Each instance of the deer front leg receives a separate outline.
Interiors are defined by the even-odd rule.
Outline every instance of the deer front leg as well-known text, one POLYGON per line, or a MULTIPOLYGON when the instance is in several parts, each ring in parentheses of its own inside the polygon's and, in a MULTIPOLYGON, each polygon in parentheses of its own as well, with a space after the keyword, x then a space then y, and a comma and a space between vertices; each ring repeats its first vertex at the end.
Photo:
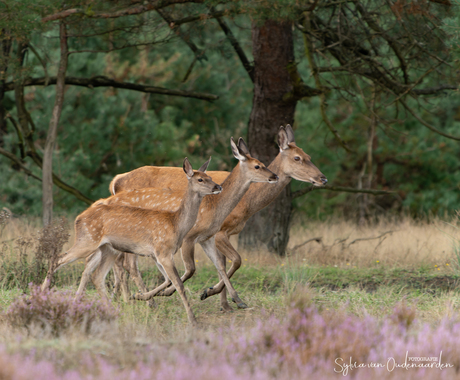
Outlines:
MULTIPOLYGON (((225 266, 223 263, 226 261, 221 259, 222 255, 218 253, 216 247, 215 238, 214 236, 209 239, 205 241, 200 243, 208 257, 209 257, 216 267, 218 271, 220 277, 223 281, 234 302, 237 304, 238 308, 247 308, 247 306, 239 297, 236 291, 233 287, 227 275, 225 266)), ((201 296, 202 301, 208 297, 208 291, 212 291, 212 289, 206 289, 201 296)))
MULTIPOLYGON (((181 251, 181 256, 185 267, 185 271, 181 279, 184 284, 188 279, 192 277, 196 270, 195 263, 194 255, 195 251, 195 240, 184 240, 182 244, 181 251)), ((176 290, 174 286, 169 286, 167 289, 156 295, 158 296, 171 296, 176 290)))
POLYGON ((173 284, 179 294, 181 298, 187 314, 189 322, 192 326, 197 326, 197 321, 195 317, 188 301, 185 294, 185 290, 184 286, 174 265, 173 258, 173 254, 169 253, 158 253, 157 258, 158 266, 162 268, 166 274, 167 278, 169 278, 173 284))

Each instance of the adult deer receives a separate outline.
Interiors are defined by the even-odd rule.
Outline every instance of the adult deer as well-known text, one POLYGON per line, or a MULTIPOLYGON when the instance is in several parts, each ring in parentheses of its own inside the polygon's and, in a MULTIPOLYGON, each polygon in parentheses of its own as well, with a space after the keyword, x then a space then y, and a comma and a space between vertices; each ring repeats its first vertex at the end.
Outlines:
MULTIPOLYGON (((200 243, 208 257, 212 260, 232 297, 240 307, 246 307, 239 297, 226 275, 225 264, 219 257, 216 248, 214 235, 220 230, 222 223, 242 198, 253 182, 263 182, 262 187, 272 187, 278 180, 278 176, 265 167, 263 163, 249 155, 249 150, 241 137, 237 145, 231 138, 231 146, 234 157, 240 161, 230 174, 226 173, 226 180, 222 183, 223 191, 218 195, 204 198, 195 224, 184 239, 182 245, 182 256, 186 269, 190 268, 190 261, 193 262, 194 244, 200 243)), ((143 188, 122 192, 100 202, 107 204, 114 204, 135 206, 149 209, 174 211, 177 207, 178 201, 183 195, 183 190, 173 190, 153 188, 143 188)), ((116 258, 111 252, 104 251, 101 255, 92 257, 87 262, 87 267, 84 272, 80 286, 84 288, 85 283, 88 279, 88 273, 98 264, 93 264, 92 260, 100 260, 101 264, 94 272, 92 278, 96 287, 103 286, 105 277, 116 258)), ((179 175, 178 168, 165 167, 163 171, 165 177, 169 177, 171 183, 184 182, 179 175)), ((147 300, 156 295, 166 287, 165 283, 147 293, 136 294, 134 298, 140 300, 147 300)), ((142 282, 137 267, 137 258, 133 256, 127 259, 135 263, 131 266, 136 269, 131 274, 138 277, 136 283, 142 282)), ((182 277, 183 281, 187 280, 194 273, 187 270, 182 277)))
POLYGON ((59 258, 56 269, 50 269, 41 288, 44 289, 49 286, 51 276, 56 270, 78 259, 85 258, 100 250, 102 246, 108 245, 118 250, 149 256, 153 258, 162 273, 173 285, 180 295, 190 323, 196 325, 196 319, 186 297, 183 284, 174 265, 173 256, 180 247, 183 239, 193 226, 197 218, 201 203, 205 195, 221 193, 222 187, 215 182, 205 173, 209 160, 197 171, 193 171, 191 164, 186 157, 183 164, 183 168, 188 184, 178 210, 174 212, 162 211, 161 212, 132 207, 113 205, 108 206, 100 202, 90 207, 76 218, 75 224, 76 240, 74 246, 64 255, 59 258))
MULTIPOLYGON (((264 186, 260 184, 253 184, 249 189, 235 208, 225 220, 215 238, 217 249, 222 255, 217 256, 221 262, 220 266, 225 268, 225 258, 231 259, 232 265, 226 277, 230 278, 241 265, 241 257, 229 242, 229 237, 240 232, 249 218, 275 200, 285 186, 289 184, 292 178, 304 182, 309 182, 316 186, 321 186, 327 183, 327 179, 311 161, 311 157, 300 148, 296 146, 294 132, 289 124, 285 127, 281 127, 278 133, 278 140, 280 152, 268 168, 278 174, 279 178, 278 182, 272 186, 264 186)), ((183 181, 172 181, 167 175, 172 168, 152 167, 147 166, 116 176, 110 184, 111 193, 116 193, 133 188, 156 187, 179 189, 185 187, 183 181)), ((225 287, 226 283, 221 279, 217 285, 204 291, 200 298, 203 300, 210 296, 221 293, 221 309, 227 311, 232 310, 227 300, 225 287)), ((187 270, 182 278, 185 282, 185 276, 192 276, 195 270, 194 253, 194 246, 187 246, 185 250, 182 246, 182 257, 187 270)), ((140 277, 140 273, 135 273, 137 269, 137 258, 131 255, 124 258, 125 267, 132 276, 140 277)), ((216 182, 220 183, 228 176, 228 172, 220 171, 211 171, 210 173, 216 182)), ((174 288, 170 287, 158 295, 170 295, 174 292, 174 288)), ((235 299, 239 308, 247 306, 235 299)), ((123 271, 119 264, 117 272, 123 271)))

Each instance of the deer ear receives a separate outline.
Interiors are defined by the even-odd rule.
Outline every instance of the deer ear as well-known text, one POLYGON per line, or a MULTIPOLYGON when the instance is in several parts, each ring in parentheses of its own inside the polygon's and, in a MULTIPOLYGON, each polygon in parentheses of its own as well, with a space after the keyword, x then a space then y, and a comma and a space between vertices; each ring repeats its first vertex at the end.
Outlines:
POLYGON ((286 133, 288 138, 288 143, 295 143, 294 131, 293 130, 290 124, 287 124, 285 128, 286 133))
POLYGON ((244 140, 240 137, 238 141, 238 148, 246 155, 250 155, 249 149, 248 148, 244 140))
POLYGON ((289 143, 288 139, 288 135, 284 127, 282 126, 281 126, 278 133, 278 142, 280 149, 281 152, 285 150, 289 149, 288 143, 289 143))
POLYGON ((240 161, 246 161, 247 159, 246 155, 240 149, 235 143, 233 139, 233 137, 231 137, 231 146, 234 157, 240 161))
POLYGON ((206 173, 206 171, 211 160, 211 157, 197 170, 204 173, 206 173))
POLYGON ((187 157, 184 159, 183 168, 183 169, 188 179, 192 178, 194 174, 193 169, 187 157))

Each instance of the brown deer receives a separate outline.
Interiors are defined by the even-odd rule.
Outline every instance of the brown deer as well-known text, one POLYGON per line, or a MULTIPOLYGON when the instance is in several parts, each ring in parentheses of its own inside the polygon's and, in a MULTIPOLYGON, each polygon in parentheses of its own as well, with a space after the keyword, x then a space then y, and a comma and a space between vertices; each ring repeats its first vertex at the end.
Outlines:
MULTIPOLYGON (((240 233, 249 218, 275 200, 280 193, 290 182, 292 178, 304 182, 309 182, 316 186, 321 186, 327 184, 327 179, 311 161, 311 157, 300 148, 296 146, 294 132, 289 124, 285 127, 281 127, 278 133, 278 140, 280 152, 268 168, 278 174, 279 180, 275 185, 266 187, 261 184, 253 184, 249 189, 235 208, 225 220, 220 230, 215 237, 216 246, 220 254, 218 258, 221 262, 220 266, 225 268, 225 257, 232 261, 232 265, 226 277, 230 278, 241 265, 241 257, 229 242, 229 236, 240 233)), ((127 173, 117 175, 112 181, 109 187, 112 193, 116 193, 133 188, 156 187, 176 189, 182 189, 185 185, 183 181, 173 181, 168 175, 173 170, 178 170, 178 168, 170 168, 145 166, 127 173)), ((221 293, 221 309, 227 311, 232 310, 227 300, 225 287, 226 283, 221 279, 217 285, 204 291, 201 296, 202 301, 210 296, 221 293)), ((182 245, 182 256, 186 269, 183 279, 187 276, 192 276, 195 270, 194 247, 182 245)), ((140 274, 135 274, 137 268, 137 257, 130 255, 120 260, 116 271, 120 274, 124 270, 120 267, 122 263, 132 276, 140 277, 140 274)), ((211 171, 210 173, 216 182, 220 183, 228 176, 228 172, 220 171, 211 171)), ((170 295, 174 292, 174 288, 170 287, 157 295, 170 295)), ((243 303, 234 300, 241 309, 247 306, 243 303)), ((126 283, 121 286, 126 287, 126 283)))
POLYGON ((185 193, 176 212, 156 211, 118 205, 105 205, 101 201, 90 207, 77 217, 75 223, 76 240, 74 246, 65 254, 59 258, 56 269, 50 269, 41 288, 45 290, 49 285, 51 276, 57 270, 65 265, 78 259, 85 258, 100 250, 102 246, 107 245, 114 249, 152 257, 162 273, 176 289, 182 299, 190 323, 196 325, 196 320, 185 294, 183 284, 174 265, 173 256, 180 247, 183 239, 193 226, 197 218, 201 203, 205 195, 221 193, 222 187, 214 182, 205 172, 209 160, 198 171, 194 171, 189 161, 185 158, 183 167, 188 183, 185 193))
MULTIPOLYGON (((220 229, 223 222, 238 203, 253 182, 264 182, 263 187, 268 183, 275 184, 278 180, 278 176, 266 168, 264 164, 249 155, 249 150, 241 137, 236 145, 232 137, 231 146, 234 157, 238 159, 238 163, 222 184, 224 189, 219 195, 204 198, 195 224, 183 241, 181 249, 187 251, 193 250, 196 243, 201 245, 208 257, 212 260, 232 297, 239 305, 244 305, 228 279, 222 260, 218 260, 218 254, 216 249, 214 236, 220 229)), ((144 188, 122 192, 100 202, 107 204, 114 204, 135 206, 147 209, 164 210, 172 211, 176 209, 179 201, 183 194, 183 190, 174 190, 151 188, 144 188)), ((98 260, 102 263, 93 274, 92 279, 96 287, 104 286, 104 280, 107 273, 116 258, 113 252, 104 251, 100 256, 91 257, 83 274, 80 288, 84 288, 88 279, 88 274, 98 265, 91 261, 98 260)), ((156 295, 166 287, 164 283, 150 292, 133 295, 136 300, 147 300, 156 295)), ((165 168, 173 183, 182 181, 176 168, 165 168)), ((130 273, 136 278, 136 283, 142 282, 137 266, 137 260, 127 259, 134 262, 135 273, 130 273)), ((189 263, 190 259, 186 254, 182 254, 186 268, 190 267, 189 263)), ((192 276, 193 272, 188 271, 181 277, 184 281, 192 276)))

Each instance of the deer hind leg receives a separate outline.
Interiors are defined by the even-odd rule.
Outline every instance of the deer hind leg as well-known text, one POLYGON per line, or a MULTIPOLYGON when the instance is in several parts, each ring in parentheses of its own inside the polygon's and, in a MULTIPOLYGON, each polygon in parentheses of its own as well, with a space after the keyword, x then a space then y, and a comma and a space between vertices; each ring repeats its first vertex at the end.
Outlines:
MULTIPOLYGON (((196 270, 195 263, 195 242, 193 241, 184 240, 182 244, 181 250, 181 254, 185 269, 185 271, 181 279, 183 283, 193 276, 196 270)), ((157 295, 159 296, 171 296, 176 290, 175 286, 170 286, 165 290, 157 295)))
POLYGON ((120 253, 116 259, 114 263, 113 269, 114 277, 114 282, 112 296, 110 297, 114 298, 119 292, 121 287, 121 290, 124 302, 128 302, 129 298, 128 284, 127 279, 127 274, 124 269, 123 266, 124 257, 125 253, 120 253))
POLYGON ((106 300, 110 299, 106 286, 105 281, 108 273, 116 260, 121 253, 110 246, 105 245, 100 248, 102 253, 100 263, 97 267, 92 274, 91 279, 97 290, 101 298, 106 300))
MULTIPOLYGON (((148 290, 142 278, 139 268, 138 264, 139 258, 138 256, 134 254, 124 253, 123 260, 123 267, 130 275, 138 288, 140 292, 144 294, 148 292, 148 290)), ((127 294, 129 294, 129 290, 128 285, 127 276, 123 276, 125 280, 122 286, 126 289, 127 294)), ((152 297, 147 301, 147 305, 152 308, 155 307, 155 303, 152 297)), ((125 289, 122 290, 125 291, 125 289)))
POLYGON ((50 268, 44 281, 41 287, 42 291, 48 288, 50 284, 52 276, 55 272, 64 266, 73 262, 79 259, 83 259, 93 254, 99 247, 99 243, 85 239, 80 239, 63 255, 59 259, 55 269, 50 268))
POLYGON ((160 265, 155 256, 152 256, 152 257, 161 273, 162 273, 165 279, 164 283, 159 286, 156 288, 148 292, 135 294, 133 295, 133 299, 146 301, 150 300, 159 293, 166 288, 171 285, 171 282, 166 272, 162 266, 160 265))
POLYGON ((162 255, 161 253, 157 255, 158 266, 162 267, 167 276, 171 281, 179 294, 181 298, 187 314, 189 322, 193 326, 197 326, 197 322, 189 303, 187 299, 185 294, 185 290, 184 286, 174 265, 173 258, 173 254, 168 254, 162 255))
POLYGON ((75 298, 79 298, 84 292, 91 277, 92 272, 100 265, 102 253, 102 251, 99 247, 91 256, 87 257, 84 271, 83 271, 78 289, 77 290, 75 298))
MULTIPOLYGON (((215 240, 215 237, 213 237, 201 243, 204 250, 207 255, 213 262, 216 267, 218 272, 221 279, 224 283, 233 301, 237 304, 238 308, 247 308, 247 306, 239 297, 236 291, 233 287, 226 272, 225 263, 225 258, 222 254, 217 251, 215 240)), ((212 287, 204 291, 201 296, 201 300, 206 299, 213 291, 212 287)), ((225 302, 222 303, 225 305, 225 302)))

